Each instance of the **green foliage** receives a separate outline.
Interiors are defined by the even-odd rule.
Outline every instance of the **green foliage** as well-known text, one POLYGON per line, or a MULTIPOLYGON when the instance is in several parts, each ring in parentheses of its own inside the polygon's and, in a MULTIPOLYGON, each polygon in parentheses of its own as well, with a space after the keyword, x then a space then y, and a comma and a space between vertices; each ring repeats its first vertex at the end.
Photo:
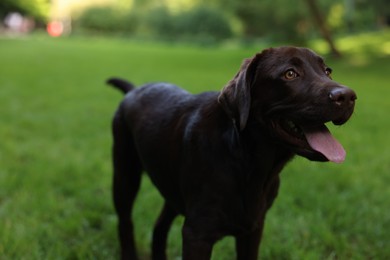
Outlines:
POLYGON ((16 11, 28 16, 35 18, 39 22, 43 22, 47 19, 49 12, 50 4, 50 0, 0 0, 0 18, 6 15, 7 13, 16 11))
MULTIPOLYGON (((143 1, 139 0, 134 2, 132 10, 119 10, 109 7, 99 8, 95 7, 85 12, 75 24, 76 29, 80 27, 101 32, 121 32, 128 35, 145 36, 155 39, 209 42, 218 42, 234 37, 246 40, 266 39, 271 41, 286 42, 297 44, 302 44, 313 38, 320 36, 320 32, 314 21, 313 16, 304 0, 292 2, 287 0, 260 1, 256 0, 246 0, 242 1, 230 0, 194 0, 190 3, 191 8, 183 7, 172 8, 169 4, 174 1, 163 2, 156 0, 143 1), (127 22, 122 20, 124 15, 128 18, 127 22)), ((390 19, 390 12, 385 0, 346 0, 341 2, 337 0, 317 0, 321 14, 332 32, 340 34, 377 29, 386 25, 390 19)))
MULTIPOLYGON (((72 27, 76 32, 85 31, 104 34, 118 34, 129 35, 143 38, 144 36, 155 39, 209 42, 217 42, 234 37, 246 40, 266 39, 301 44, 320 35, 305 0, 292 2, 288 0, 267 0, 263 1, 255 0, 190 0, 186 1, 170 0, 165 1, 157 0, 132 0, 132 9, 128 10, 123 6, 130 6, 128 0, 112 1, 112 6, 100 7, 92 7, 79 17, 74 17, 72 27)), ((360 31, 368 31, 389 26, 390 22, 390 6, 387 0, 316 0, 324 19, 333 33, 342 34, 360 31)), ((40 23, 47 21, 51 0, 0 0, 0 17, 4 17, 8 12, 17 11, 34 18, 40 23)))
POLYGON ((375 14, 374 16, 378 19, 387 19, 387 21, 381 21, 383 22, 387 22, 388 26, 390 22, 390 6, 386 0, 357 0, 356 3, 359 10, 367 9, 371 9, 373 10, 375 14))
POLYGON ((163 6, 162 7, 158 7, 151 10, 145 15, 145 21, 146 25, 145 26, 149 32, 159 37, 162 37, 166 39, 171 38, 173 38, 175 34, 176 26, 174 23, 172 14, 169 12, 168 8, 167 8, 163 6))
MULTIPOLYGON (((213 3, 229 13, 240 21, 242 26, 242 36, 248 39, 255 38, 265 38, 277 40, 287 40, 297 42, 302 42, 312 30, 311 22, 304 1, 297 1, 293 2, 286 0, 263 1, 253 0, 236 1, 232 0, 225 1, 221 0, 214 0, 213 3)), ((210 1, 199 1, 206 5, 210 1)))
MULTIPOLYGON (((0 38, 0 111, 2 122, 0 126, 0 259, 118 259, 118 245, 115 216, 111 198, 111 172, 110 149, 111 145, 110 122, 115 109, 123 96, 115 90, 105 86, 104 81, 111 76, 121 76, 129 79, 138 85, 152 81, 168 81, 176 83, 194 93, 213 89, 218 90, 235 75, 243 58, 249 57, 266 46, 251 48, 198 48, 126 41, 122 39, 76 38, 51 39, 37 37, 18 39, 0 38)), ((326 60, 334 70, 333 78, 355 89, 358 95, 356 111, 350 122, 341 127, 330 127, 333 133, 346 148, 348 155, 345 164, 313 163, 297 157, 282 173, 282 184, 278 198, 268 214, 261 249, 261 259, 390 259, 390 231, 389 198, 390 141, 388 137, 390 102, 386 97, 390 96, 388 69, 390 65, 390 31, 339 39, 338 43, 346 54, 344 60, 326 60)), ((142 259, 148 259, 150 255, 151 228, 158 214, 157 210, 162 204, 161 197, 145 177, 135 206, 136 239, 142 259)), ((174 224, 169 239, 169 259, 179 258, 181 250, 180 230, 183 219, 179 217, 174 224)), ((213 259, 234 259, 234 241, 228 237, 217 244, 213 259)), ((326 53, 322 43, 316 43, 314 49, 326 53)))
POLYGON ((78 28, 82 28, 91 32, 100 33, 110 34, 115 33, 125 33, 130 34, 134 32, 136 28, 137 21, 135 16, 127 12, 122 12, 116 8, 108 6, 103 7, 93 7, 88 9, 84 12, 76 19, 75 24, 76 29, 78 28))
POLYGON ((178 34, 191 39, 192 37, 197 38, 208 38, 212 40, 219 40, 226 39, 232 36, 232 32, 230 27, 229 22, 221 12, 216 9, 213 9, 202 6, 200 6, 180 14, 174 19, 175 24, 177 24, 178 34))
MULTIPOLYGON (((288 0, 275 0, 271 1, 245 0, 241 1, 231 0, 212 0, 213 4, 231 13, 241 21, 243 29, 243 36, 248 38, 259 37, 263 37, 292 42, 303 42, 313 37, 319 35, 317 26, 313 25, 313 19, 312 15, 309 11, 305 0, 301 0, 292 2, 288 0)), ((390 6, 386 0, 347 0, 343 1, 333 0, 316 0, 318 5, 324 18, 329 24, 332 30, 337 32, 344 33, 353 31, 370 30, 383 26, 389 25, 390 17, 390 6)), ((210 0, 198 0, 204 4, 209 4, 210 0)))
POLYGON ((228 20, 221 12, 216 9, 207 7, 201 7, 201 6, 174 14, 173 14, 165 7, 164 6, 145 11, 135 9, 131 11, 119 12, 116 8, 108 7, 94 7, 86 10, 75 22, 75 28, 82 28, 91 31, 103 33, 122 33, 127 35, 137 33, 144 36, 144 35, 167 40, 192 41, 208 43, 214 43, 228 38, 232 36, 232 31, 228 20))
POLYGON ((167 9, 163 7, 155 9, 148 13, 147 20, 151 31, 155 34, 166 39, 176 39, 188 41, 197 41, 214 42, 226 39, 232 36, 232 31, 229 22, 223 14, 216 9, 202 6, 198 6, 198 7, 181 12, 177 14, 171 14, 167 9))

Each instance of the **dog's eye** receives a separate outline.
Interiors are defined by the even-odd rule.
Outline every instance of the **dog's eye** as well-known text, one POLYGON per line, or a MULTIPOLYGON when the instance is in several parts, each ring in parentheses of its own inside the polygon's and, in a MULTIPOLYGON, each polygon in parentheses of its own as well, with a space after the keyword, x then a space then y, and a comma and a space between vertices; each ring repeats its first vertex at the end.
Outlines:
POLYGON ((290 69, 291 70, 286 71, 284 75, 285 79, 290 80, 295 78, 299 76, 298 75, 295 71, 290 69))
POLYGON ((332 73, 332 69, 328 68, 325 69, 325 74, 329 77, 330 77, 332 73))

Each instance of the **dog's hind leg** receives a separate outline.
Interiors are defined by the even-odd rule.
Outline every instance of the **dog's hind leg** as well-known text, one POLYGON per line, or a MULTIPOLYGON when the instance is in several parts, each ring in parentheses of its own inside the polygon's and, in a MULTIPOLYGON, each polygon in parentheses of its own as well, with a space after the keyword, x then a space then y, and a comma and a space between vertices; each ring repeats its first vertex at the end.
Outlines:
POLYGON ((152 260, 167 260, 166 253, 167 238, 169 230, 173 221, 178 214, 178 213, 165 202, 164 206, 156 223, 153 231, 152 252, 152 260))
POLYGON ((119 111, 115 117, 113 123, 113 136, 114 140, 113 147, 113 164, 114 168, 113 185, 113 196, 115 209, 119 219, 118 228, 121 250, 121 259, 137 259, 134 237, 134 226, 131 218, 133 205, 136 195, 139 189, 141 178, 142 166, 133 143, 130 132, 127 129, 121 117, 119 111))

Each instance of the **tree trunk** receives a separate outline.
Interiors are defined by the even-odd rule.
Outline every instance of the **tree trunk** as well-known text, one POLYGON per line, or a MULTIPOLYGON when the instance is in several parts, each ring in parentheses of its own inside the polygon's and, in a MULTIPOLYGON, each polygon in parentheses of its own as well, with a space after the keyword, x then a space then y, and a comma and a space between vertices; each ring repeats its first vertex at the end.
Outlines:
POLYGON ((331 35, 331 33, 327 26, 315 0, 306 0, 309 9, 313 16, 314 20, 318 27, 323 37, 328 44, 331 50, 331 54, 337 58, 341 57, 341 54, 336 47, 331 35))

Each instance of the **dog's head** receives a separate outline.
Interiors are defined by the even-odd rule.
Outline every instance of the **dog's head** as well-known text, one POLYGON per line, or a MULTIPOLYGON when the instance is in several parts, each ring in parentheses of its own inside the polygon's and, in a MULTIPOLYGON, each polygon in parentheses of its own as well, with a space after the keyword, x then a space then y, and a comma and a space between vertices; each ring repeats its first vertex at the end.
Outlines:
POLYGON ((292 47, 279 47, 265 50, 252 58, 245 60, 236 76, 223 89, 219 97, 219 102, 227 113, 237 124, 242 132, 252 122, 262 124, 269 129, 271 134, 294 152, 311 160, 342 162, 345 157, 345 152, 342 146, 334 139, 325 125, 328 121, 338 125, 343 124, 349 119, 353 112, 356 96, 354 91, 332 80, 331 75, 332 70, 325 64, 322 58, 309 49, 292 47))

